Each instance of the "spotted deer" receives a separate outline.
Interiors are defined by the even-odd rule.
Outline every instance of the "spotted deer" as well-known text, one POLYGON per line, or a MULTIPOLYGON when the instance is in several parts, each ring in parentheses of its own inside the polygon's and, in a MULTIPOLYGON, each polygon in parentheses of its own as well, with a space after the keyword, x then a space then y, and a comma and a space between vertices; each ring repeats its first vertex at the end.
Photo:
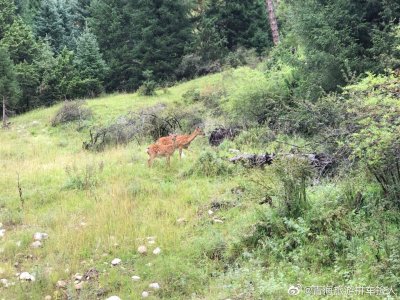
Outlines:
MULTIPOLYGON (((177 147, 179 150, 179 155, 181 160, 182 156, 182 151, 183 149, 188 150, 188 146, 189 147, 191 142, 198 136, 203 136, 205 135, 202 129, 198 127, 189 135, 178 135, 176 138, 177 147)), ((160 138, 155 142, 160 145, 164 145, 172 143, 171 141, 173 135, 169 135, 171 136, 163 137, 160 138)))
POLYGON ((170 158, 173 154, 175 150, 178 146, 177 141, 177 136, 178 135, 174 134, 170 136, 170 143, 164 144, 160 144, 156 143, 149 146, 146 151, 147 152, 149 156, 148 161, 148 167, 151 167, 153 163, 153 160, 158 157, 166 157, 167 165, 170 166, 170 158))

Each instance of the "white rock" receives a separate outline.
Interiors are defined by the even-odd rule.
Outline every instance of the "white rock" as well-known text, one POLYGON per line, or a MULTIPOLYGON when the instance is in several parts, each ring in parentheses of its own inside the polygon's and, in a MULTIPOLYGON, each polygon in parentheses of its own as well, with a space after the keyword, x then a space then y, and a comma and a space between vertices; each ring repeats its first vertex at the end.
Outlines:
POLYGON ((178 225, 179 224, 183 224, 187 222, 185 218, 180 218, 178 219, 177 220, 178 225))
POLYGON ((48 295, 43 299, 47 300, 51 300, 53 298, 49 295, 48 295))
POLYGON ((159 255, 161 253, 161 249, 158 247, 154 249, 153 252, 154 255, 159 255))
POLYGON ((217 223, 221 223, 221 224, 225 222, 221 221, 223 220, 217 219, 216 218, 212 220, 214 221, 212 222, 217 223))
POLYGON ((160 285, 157 283, 151 283, 150 285, 149 283, 149 288, 151 288, 155 290, 156 290, 160 289, 160 285))
POLYGON ((74 279, 80 281, 82 280, 83 276, 81 274, 77 273, 74 275, 74 279))
POLYGON ((142 292, 142 297, 145 298, 149 297, 149 292, 145 291, 142 292))
POLYGON ((41 241, 48 238, 48 234, 46 233, 36 232, 33 237, 34 240, 37 241, 41 241))
POLYGON ((20 281, 21 280, 30 281, 35 281, 35 277, 27 272, 22 272, 19 276, 20 281))
POLYGON ((211 215, 214 213, 212 210, 208 210, 208 214, 211 215))
POLYGON ((4 229, 0 229, 0 237, 4 237, 6 230, 4 229))
POLYGON ((8 280, 6 279, 0 279, 0 283, 5 287, 8 287, 9 285, 8 280))
POLYGON ((33 248, 39 248, 43 245, 42 244, 40 241, 36 241, 32 243, 31 246, 33 248))
POLYGON ((133 276, 131 277, 133 281, 140 281, 141 278, 138 276, 133 276))
POLYGON ((147 252, 147 247, 143 245, 139 246, 137 251, 141 254, 146 254, 147 252))
POLYGON ((56 283, 57 288, 65 288, 67 287, 67 283, 65 281, 61 280, 57 281, 57 285, 56 283))
POLYGON ((121 259, 117 258, 116 258, 112 260, 111 264, 114 266, 119 265, 121 263, 121 259))
POLYGON ((121 300, 121 298, 117 296, 112 296, 106 299, 107 300, 121 300))
POLYGON ((0 228, 4 227, 3 226, 3 225, 0 221, 0 228))

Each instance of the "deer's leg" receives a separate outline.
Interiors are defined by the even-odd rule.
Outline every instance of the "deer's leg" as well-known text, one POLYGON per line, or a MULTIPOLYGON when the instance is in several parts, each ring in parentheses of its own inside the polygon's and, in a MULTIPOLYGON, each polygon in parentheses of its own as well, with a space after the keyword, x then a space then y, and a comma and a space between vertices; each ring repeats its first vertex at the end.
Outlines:
POLYGON ((179 156, 181 160, 182 158, 182 151, 183 151, 182 147, 179 147, 179 156))
POLYGON ((166 156, 167 165, 170 166, 170 156, 166 156))
POLYGON ((149 155, 148 162, 148 167, 151 168, 153 163, 154 157, 155 156, 149 155))

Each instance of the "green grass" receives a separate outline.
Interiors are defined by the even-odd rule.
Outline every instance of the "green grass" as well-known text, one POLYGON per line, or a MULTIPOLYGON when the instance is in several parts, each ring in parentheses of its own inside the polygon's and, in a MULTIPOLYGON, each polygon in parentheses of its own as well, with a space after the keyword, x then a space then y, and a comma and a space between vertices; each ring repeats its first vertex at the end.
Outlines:
MULTIPOLYGON (((336 284, 356 286, 381 283, 377 269, 392 261, 393 281, 381 280, 396 283, 396 256, 375 265, 373 272, 368 269, 374 259, 374 249, 368 235, 378 235, 380 223, 386 224, 388 237, 393 237, 398 227, 394 221, 385 223, 391 212, 380 211, 376 213, 381 219, 367 218, 365 222, 349 208, 336 226, 337 231, 350 228, 354 231, 353 252, 341 254, 333 266, 318 262, 326 251, 333 250, 323 242, 331 242, 330 237, 322 234, 312 243, 306 243, 292 252, 282 253, 282 240, 303 239, 302 232, 311 223, 343 211, 342 206, 351 205, 351 200, 342 199, 344 189, 362 189, 367 201, 374 202, 380 195, 373 185, 365 186, 363 177, 354 187, 348 182, 325 181, 308 189, 311 207, 302 220, 291 220, 297 229, 279 238, 267 240, 270 244, 252 248, 243 243, 243 238, 254 233, 254 225, 260 223, 260 213, 268 216, 271 209, 258 204, 263 195, 251 180, 255 176, 269 178, 271 169, 248 172, 237 165, 225 169, 223 159, 228 157, 230 147, 246 152, 288 152, 292 143, 302 147, 307 144, 304 138, 274 134, 262 128, 253 128, 243 133, 234 141, 226 141, 216 149, 208 145, 207 138, 198 137, 192 144, 190 152, 180 161, 176 152, 168 169, 164 159, 157 159, 150 170, 147 166, 146 144, 139 145, 135 142, 96 153, 82 150, 82 142, 88 139, 89 127, 106 125, 121 115, 160 103, 181 103, 182 94, 189 90, 208 88, 214 85, 223 86, 227 91, 239 88, 248 73, 248 68, 240 68, 179 84, 166 90, 158 90, 155 97, 145 97, 134 94, 107 95, 96 99, 87 100, 87 104, 93 111, 93 117, 83 130, 77 131, 78 123, 72 123, 51 127, 51 119, 62 104, 36 110, 11 119, 11 129, 0 131, 0 221, 6 230, 5 236, 0 239, 0 277, 16 284, 7 288, 0 286, 0 299, 42 299, 49 294, 55 299, 65 299, 66 293, 73 299, 104 299, 115 294, 124 299, 142 299, 141 294, 153 282, 158 282, 162 289, 151 293, 150 299, 288 299, 288 287, 299 282, 305 285, 323 285, 336 284), (75 291, 73 276, 77 273, 83 274, 92 267, 99 271, 98 281, 87 283, 79 294, 75 291), (30 248, 36 231, 49 233, 49 238, 40 249, 30 248), (37 277, 34 283, 20 283, 15 274, 26 270, 37 277), (229 208, 215 211, 211 216, 208 212, 212 201, 223 201, 233 204, 229 208), (211 168, 206 165, 209 157, 219 157, 222 168, 211 168), (55 287, 58 280, 67 280, 68 289, 63 291, 55 287), (149 250, 147 255, 139 255, 136 248, 145 243, 149 250), (245 197, 231 192, 232 188, 244 187, 245 197), (112 267, 110 262, 117 257, 123 260, 120 266, 112 267), (148 244, 145 239, 150 236, 157 237, 154 245, 148 244), (156 246, 163 250, 159 256, 151 254, 156 246), (133 274, 142 277, 139 282, 131 281, 133 274), (18 176, 22 192, 22 203, 18 191, 18 176), (356 256, 364 257, 365 261, 353 262, 356 256), (185 218, 186 224, 178 224, 178 218, 185 218), (352 268, 356 268, 351 278, 347 277, 352 268), (212 222, 213 218, 222 219, 223 223, 212 222), (374 226, 374 232, 368 232, 367 226, 374 226), (215 175, 215 171, 221 175, 206 177, 204 173, 215 175)), ((210 131, 217 123, 216 119, 207 119, 206 132, 210 131)), ((396 247, 394 242, 385 248, 396 247)), ((295 299, 309 299, 304 295, 295 299)), ((275 222, 283 222, 280 217, 275 222)))
MULTIPOLYGON (((95 299, 96 289, 104 288, 108 295, 117 294, 124 299, 140 299, 143 290, 148 290, 148 283, 159 282, 162 287, 160 291, 152 293, 152 298, 179 299, 190 298, 192 293, 205 294, 210 280, 210 273, 220 268, 219 263, 204 257, 204 240, 212 244, 213 232, 223 233, 226 224, 211 224, 207 206, 214 197, 226 192, 238 182, 241 178, 208 178, 200 176, 183 177, 183 173, 189 169, 202 151, 209 148, 206 138, 199 138, 192 143, 192 151, 180 162, 176 153, 170 168, 166 167, 165 160, 157 159, 152 169, 147 168, 146 145, 138 145, 134 142, 98 153, 93 153, 82 150, 82 141, 88 138, 86 130, 78 132, 74 123, 51 128, 50 121, 61 104, 49 108, 39 109, 11 119, 11 129, 0 131, 1 146, 0 151, 0 220, 7 232, 0 242, 0 277, 17 284, 7 289, 0 287, 2 299, 42 299, 47 295, 56 296, 62 294, 55 286, 57 280, 67 280, 73 296, 73 274, 85 272, 93 266, 101 273, 98 286, 87 286, 80 295, 80 299, 95 299), (35 231, 46 232, 50 236, 41 249, 31 249, 32 235, 35 231), (156 244, 149 246, 149 255, 140 256, 135 249, 144 242, 147 236, 156 236, 156 244), (36 283, 19 283, 14 273, 27 271, 36 275, 36 283), (77 182, 84 177, 86 168, 94 168, 94 173, 89 175, 91 184, 88 188, 82 189, 77 182), (122 259, 122 267, 110 267, 110 261, 117 256, 122 259), (18 193, 17 179, 19 175, 22 190, 23 208, 18 193), (155 256, 150 252, 157 246, 162 249, 161 255, 155 256), (143 279, 137 283, 131 280, 131 275, 139 275, 143 279), (179 217, 187 220, 186 225, 176 224, 179 217), (100 164, 105 166, 100 170, 100 164)), ((220 79, 222 75, 218 74, 181 84, 166 91, 159 90, 156 97, 141 97, 135 94, 122 94, 106 96, 86 101, 94 113, 91 125, 106 124, 120 115, 159 103, 169 103, 180 101, 182 93, 191 88, 203 86, 220 79)))

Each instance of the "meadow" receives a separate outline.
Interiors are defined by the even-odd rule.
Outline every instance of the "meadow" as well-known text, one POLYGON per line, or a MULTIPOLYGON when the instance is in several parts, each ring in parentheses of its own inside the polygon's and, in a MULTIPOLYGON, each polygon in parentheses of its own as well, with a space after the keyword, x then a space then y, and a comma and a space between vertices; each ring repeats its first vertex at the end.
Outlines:
MULTIPOLYGON (((197 137, 181 161, 175 152, 170 168, 166 166, 165 159, 157 159, 152 169, 147 167, 146 147, 153 141, 150 137, 96 152, 84 150, 81 143, 89 138, 89 128, 107 124, 130 111, 137 111, 161 103, 181 107, 202 106, 204 129, 207 135, 219 124, 228 121, 224 114, 211 114, 208 105, 185 103, 183 95, 195 89, 206 90, 221 86, 229 93, 249 84, 248 74, 257 74, 257 70, 241 68, 200 78, 157 91, 155 96, 146 97, 135 94, 114 94, 86 100, 86 106, 93 111, 93 116, 82 125, 75 121, 51 127, 51 120, 63 104, 35 110, 11 119, 11 128, 0 131, 0 221, 5 232, 0 241, 0 278, 7 279, 9 286, 0 286, 0 299, 70 299, 105 299, 115 294, 122 299, 142 299, 142 291, 150 292, 150 299, 288 299, 288 287, 295 284, 327 286, 340 285, 380 285, 398 287, 398 226, 396 213, 374 204, 380 197, 379 187, 363 174, 321 179, 313 184, 307 184, 307 211, 298 216, 283 215, 275 208, 259 202, 270 190, 286 182, 279 170, 286 169, 289 180, 296 183, 297 171, 278 164, 264 169, 249 169, 228 163, 231 148, 246 152, 289 152, 291 145, 306 146, 307 139, 298 135, 273 134, 264 128, 247 128, 233 141, 225 141, 218 147, 209 146, 207 137, 197 137), (99 272, 96 279, 85 281, 77 290, 75 274, 83 275, 92 268, 99 272), (33 236, 38 231, 50 235, 39 248, 32 248, 33 236), (15 274, 26 271, 35 276, 35 282, 22 282, 15 274), (356 204, 359 189, 363 194, 364 204, 356 204), (147 254, 140 254, 137 250, 140 245, 147 246, 147 254), (149 289, 149 283, 159 283, 160 290, 149 289), (122 263, 113 267, 111 260, 120 258, 122 263), (65 288, 56 287, 59 280, 67 283, 65 288), (157 246, 162 250, 160 254, 151 253, 157 246), (140 281, 132 281, 132 276, 140 276, 140 281), (260 181, 270 187, 260 188, 260 181)), ((281 191, 274 190, 272 199, 280 199, 281 191)), ((307 299, 311 297, 303 294, 296 297, 307 299)), ((229 101, 229 94, 220 102, 229 101)))

